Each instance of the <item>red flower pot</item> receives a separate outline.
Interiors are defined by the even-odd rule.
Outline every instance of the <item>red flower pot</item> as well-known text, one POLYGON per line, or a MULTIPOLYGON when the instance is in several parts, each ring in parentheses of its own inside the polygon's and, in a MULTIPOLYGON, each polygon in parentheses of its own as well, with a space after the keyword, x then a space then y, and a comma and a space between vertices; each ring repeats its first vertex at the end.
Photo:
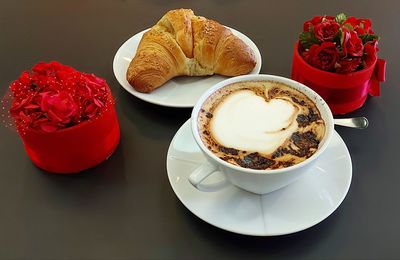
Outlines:
POLYGON ((298 48, 298 43, 295 43, 294 52, 292 65, 291 78, 306 85, 318 93, 328 104, 333 114, 344 114, 355 110, 361 107, 364 103, 368 95, 375 96, 380 96, 380 82, 385 82, 385 76, 386 62, 382 59, 378 59, 370 66, 362 70, 356 72, 345 74, 339 74, 320 70, 306 63, 299 53, 298 48))
POLYGON ((49 133, 42 132, 37 130, 27 129, 25 133, 21 135, 27 154, 36 166, 49 172, 56 173, 76 173, 95 166, 108 158, 115 151, 120 139, 120 130, 118 121, 113 104, 109 104, 106 110, 97 118, 74 126, 49 133))

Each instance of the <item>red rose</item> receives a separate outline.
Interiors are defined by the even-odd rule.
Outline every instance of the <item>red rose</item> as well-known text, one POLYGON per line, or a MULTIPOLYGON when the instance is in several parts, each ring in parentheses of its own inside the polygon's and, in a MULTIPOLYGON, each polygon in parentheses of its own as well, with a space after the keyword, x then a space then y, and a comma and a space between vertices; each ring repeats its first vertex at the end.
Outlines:
POLYGON ((324 21, 328 20, 332 20, 336 19, 332 16, 315 16, 310 20, 306 21, 303 25, 303 31, 309 31, 311 27, 312 28, 324 21))
POLYGON ((38 128, 43 131, 46 132, 53 132, 61 128, 61 126, 55 122, 52 121, 45 117, 43 117, 39 119, 33 121, 32 126, 32 128, 36 129, 38 128))
POLYGON ((361 28, 363 33, 358 33, 361 34, 374 34, 374 31, 373 31, 371 26, 372 24, 370 20, 371 19, 359 19, 359 24, 356 29, 359 31, 357 32, 361 32, 361 28))
POLYGON ((372 31, 371 23, 370 19, 358 19, 354 17, 348 17, 343 23, 343 25, 349 24, 359 35, 366 34, 374 34, 373 29, 372 31))
POLYGON ((98 114, 104 106, 104 104, 99 100, 95 98, 91 99, 93 100, 86 100, 85 105, 84 112, 84 116, 85 116, 90 119, 91 119, 98 115, 98 114))
MULTIPOLYGON (((18 80, 18 83, 21 85, 29 85, 31 83, 30 74, 28 71, 23 71, 25 72, 22 72, 18 80)), ((11 86, 11 90, 14 91, 13 86, 11 86)))
POLYGON ((356 17, 352 16, 348 17, 343 23, 343 25, 348 24, 352 26, 353 28, 357 26, 358 24, 358 19, 356 17))
POLYGON ((301 55, 306 62, 310 64, 312 64, 312 59, 315 55, 316 51, 318 50, 320 46, 318 44, 314 44, 309 48, 311 49, 302 52, 301 55))
POLYGON ((26 115, 23 111, 19 111, 18 115, 18 119, 24 122, 29 125, 30 124, 31 124, 33 120, 32 119, 29 115, 26 115))
POLYGON ((355 71, 359 66, 361 63, 361 58, 353 58, 351 59, 342 59, 337 62, 336 68, 336 72, 341 73, 347 73, 355 71))
POLYGON ((47 92, 41 94, 42 98, 41 103, 41 110, 47 113, 47 117, 48 117, 50 121, 60 124, 68 124, 77 116, 78 112, 78 107, 69 93, 65 91, 56 94, 52 94, 47 92))
POLYGON ((312 19, 305 22, 304 21, 303 27, 303 31, 309 31, 310 29, 311 28, 320 23, 321 23, 323 16, 316 16, 312 18, 312 19))
POLYGON ((29 105, 31 102, 33 98, 33 96, 29 96, 20 101, 14 100, 10 109, 10 113, 13 114, 15 112, 19 113, 19 109, 20 110, 25 107, 29 105))
POLYGON ((329 41, 333 40, 333 39, 339 30, 340 26, 336 21, 332 20, 327 20, 323 22, 316 25, 315 25, 314 29, 314 33, 316 38, 321 41, 329 41))
POLYGON ((339 53, 337 49, 335 44, 332 42, 323 42, 318 48, 314 48, 311 59, 311 65, 312 65, 323 70, 330 71, 334 69, 336 63, 339 59, 339 53))
POLYGON ((344 28, 343 29, 343 44, 342 42, 343 53, 345 57, 351 56, 354 57, 359 57, 363 55, 363 49, 364 47, 361 39, 360 39, 355 31, 350 31, 344 28))
POLYGON ((375 42, 370 42, 365 44, 364 49, 364 59, 366 66, 367 67, 371 65, 376 61, 377 57, 377 50, 378 52, 377 43, 378 45, 377 41, 373 41, 375 42))
POLYGON ((53 76, 55 73, 56 72, 60 71, 71 72, 75 71, 72 67, 66 66, 56 61, 54 61, 47 63, 41 62, 37 63, 32 69, 33 72, 37 74, 45 75, 49 75, 53 76))
POLYGON ((93 88, 102 89, 100 90, 105 91, 105 85, 106 83, 104 79, 99 78, 92 74, 83 74, 82 76, 85 78, 89 86, 91 86, 93 88))

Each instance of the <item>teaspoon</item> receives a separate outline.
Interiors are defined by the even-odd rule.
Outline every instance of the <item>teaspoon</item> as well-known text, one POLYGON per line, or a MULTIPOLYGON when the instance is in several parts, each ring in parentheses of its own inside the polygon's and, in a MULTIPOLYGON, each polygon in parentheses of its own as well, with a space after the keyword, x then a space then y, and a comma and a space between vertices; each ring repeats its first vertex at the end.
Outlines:
POLYGON ((354 128, 363 129, 367 128, 369 124, 368 119, 364 117, 353 117, 355 118, 350 118, 334 119, 334 124, 337 125, 354 128))

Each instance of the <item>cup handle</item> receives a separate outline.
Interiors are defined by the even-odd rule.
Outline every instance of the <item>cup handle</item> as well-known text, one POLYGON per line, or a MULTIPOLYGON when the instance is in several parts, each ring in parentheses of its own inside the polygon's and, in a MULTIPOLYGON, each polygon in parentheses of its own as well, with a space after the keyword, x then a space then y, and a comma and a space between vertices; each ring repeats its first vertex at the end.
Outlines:
POLYGON ((218 191, 228 186, 229 186, 229 182, 227 180, 225 176, 224 176, 223 180, 221 180, 217 182, 209 184, 202 184, 202 183, 205 179, 218 171, 217 167, 207 162, 201 165, 192 172, 189 177, 189 182, 197 189, 201 191, 208 192, 213 192, 218 191))

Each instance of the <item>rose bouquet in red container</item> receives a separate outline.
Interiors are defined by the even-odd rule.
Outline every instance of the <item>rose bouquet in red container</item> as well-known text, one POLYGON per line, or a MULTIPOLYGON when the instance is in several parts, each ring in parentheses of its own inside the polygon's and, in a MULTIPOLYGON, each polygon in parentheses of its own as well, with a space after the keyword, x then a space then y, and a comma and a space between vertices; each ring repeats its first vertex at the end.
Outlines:
POLYGON ((10 113, 27 152, 32 161, 39 167, 50 172, 59 173, 71 173, 78 172, 96 165, 110 156, 117 146, 120 137, 119 126, 114 107, 114 100, 108 86, 104 80, 92 74, 82 73, 68 66, 55 62, 49 63, 38 63, 32 68, 32 72, 24 71, 10 86, 13 97, 10 113))
POLYGON ((302 32, 299 37, 299 41, 295 45, 292 69, 292 78, 307 85, 315 90, 326 100, 334 114, 343 114, 354 110, 362 106, 367 97, 368 93, 375 96, 380 94, 379 87, 379 82, 384 81, 385 75, 385 61, 377 58, 378 46, 379 37, 374 33, 370 19, 358 19, 354 17, 347 17, 342 13, 335 17, 331 16, 317 16, 304 23, 302 32))

